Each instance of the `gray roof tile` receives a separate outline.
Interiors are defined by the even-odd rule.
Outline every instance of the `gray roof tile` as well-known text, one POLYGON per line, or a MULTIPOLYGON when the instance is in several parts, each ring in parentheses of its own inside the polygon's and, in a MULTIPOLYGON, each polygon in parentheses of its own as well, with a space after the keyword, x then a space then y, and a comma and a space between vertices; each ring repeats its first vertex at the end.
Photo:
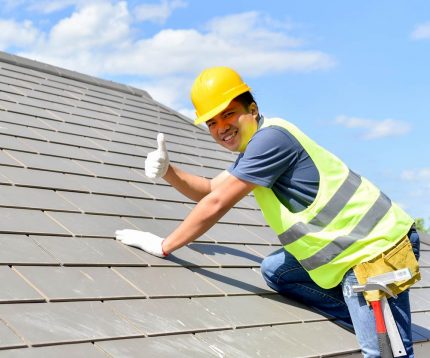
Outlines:
POLYGON ((266 325, 289 323, 296 323, 301 322, 301 318, 293 314, 282 309, 278 306, 272 304, 265 299, 254 295, 252 296, 236 296, 214 297, 209 297, 193 298, 193 300, 202 306, 213 315, 222 319, 230 323, 233 328, 266 325))
POLYGON ((11 94, 7 94, 0 92, 0 109, 6 110, 10 112, 14 112, 22 114, 30 115, 34 115, 38 117, 42 117, 45 116, 45 110, 41 108, 39 108, 28 106, 23 105, 16 103, 11 94))
POLYGON ((59 261, 57 260, 41 247, 33 240, 27 236, 23 235, 0 234, 0 263, 9 265, 18 264, 36 264, 40 265, 49 264, 59 264, 59 261))
MULTIPOLYGON (((24 342, 4 323, 0 320, 0 348, 4 349, 5 348, 12 348, 21 347, 25 346, 24 342)), ((4 355, 2 351, 0 351, 0 356, 4 355)))
POLYGON ((126 247, 115 240, 110 239, 86 238, 61 237, 57 236, 33 236, 33 240, 37 242, 44 250, 54 257, 59 262, 64 265, 102 265, 106 266, 125 265, 145 265, 145 262, 133 253, 130 248, 126 247))
POLYGON ((113 357, 137 357, 141 356, 143 351, 146 358, 152 358, 169 357, 174 358, 205 357, 220 357, 219 352, 215 351, 205 343, 189 334, 182 334, 180 335, 173 335, 157 337, 139 338, 123 340, 107 341, 97 342, 96 346, 102 349, 113 357))
POLYGON ((142 261, 151 266, 164 266, 168 267, 173 266, 196 267, 194 266, 209 267, 217 267, 218 265, 214 261, 189 247, 185 246, 177 250, 165 258, 160 258, 149 254, 139 249, 132 247, 128 248, 142 260, 142 261))
POLYGON ((146 293, 150 297, 189 297, 215 295, 222 295, 222 292, 194 273, 186 268, 166 267, 150 267, 146 268, 140 267, 119 267, 114 269, 129 281, 146 293))
POLYGON ((101 163, 128 167, 133 168, 137 168, 144 169, 144 158, 132 155, 123 154, 108 152, 97 150, 87 150, 91 155, 94 158, 101 163))
POLYGON ((412 316, 412 329, 413 333, 417 334, 420 336, 420 340, 430 340, 430 316, 429 312, 419 312, 417 313, 413 313, 412 316))
POLYGON ((215 241, 221 243, 234 243, 267 244, 267 241, 258 236, 253 233, 255 227, 251 227, 250 230, 245 230, 243 225, 236 225, 217 223, 205 234, 215 241))
POLYGON ((163 185, 157 185, 146 183, 132 183, 133 186, 139 189, 142 193, 146 193, 146 197, 154 199, 163 200, 175 201, 182 202, 190 202, 190 199, 189 199, 177 191, 173 188, 169 186, 163 185))
POLYGON ((274 327, 274 331, 281 336, 286 337, 316 352, 328 355, 329 354, 336 354, 340 352, 355 351, 360 348, 359 347, 354 334, 328 321, 322 322, 313 322, 295 326, 293 325, 284 325, 274 327), (308 325, 312 325, 312 335, 309 334, 309 329, 308 325), (338 338, 342 335, 342 339, 338 338), (318 340, 314 338, 318 336, 318 340))
POLYGON ((22 138, 20 142, 27 147, 31 149, 34 153, 39 154, 50 155, 54 154, 59 157, 74 159, 93 161, 98 161, 88 150, 67 145, 52 143, 39 140, 26 139, 22 138))
POLYGON ((139 208, 143 211, 149 215, 144 216, 162 219, 169 219, 182 220, 189 214, 190 210, 187 206, 181 203, 156 201, 157 200, 132 199, 128 199, 129 202, 136 206, 136 209, 139 208))
POLYGON ((417 282, 416 287, 430 287, 430 268, 424 267, 420 267, 421 279, 421 280, 417 282))
POLYGON ((14 134, 20 136, 32 138, 41 139, 40 137, 26 127, 35 128, 50 129, 48 125, 43 121, 39 118, 35 117, 33 113, 25 114, 13 112, 0 111, 0 117, 1 125, 4 126, 2 133, 7 134, 14 134))
POLYGON ((20 166, 22 166, 22 163, 21 163, 7 154, 7 152, 2 150, 1 152, 0 150, 0 165, 20 166))
POLYGON ((256 327, 254 328, 249 328, 233 330, 229 330, 218 332, 200 333, 195 336, 204 342, 214 350, 227 357, 253 358, 257 356, 282 358, 286 356, 293 357, 317 357, 319 352, 304 346, 291 339, 287 336, 281 336, 273 329, 266 327, 256 327))
POLYGON ((421 249, 419 262, 421 266, 430 267, 430 251, 423 251, 423 249, 421 249))
POLYGON ((246 247, 252 252, 253 252, 259 256, 264 257, 266 257, 278 250, 282 248, 279 244, 279 246, 256 245, 247 244, 246 247))
POLYGON ((270 227, 266 226, 267 227, 259 226, 248 226, 244 225, 243 228, 253 234, 256 235, 265 241, 273 245, 280 245, 280 242, 276 234, 270 227))
POLYGON ((87 177, 66 174, 25 168, 0 166, 0 175, 8 179, 8 182, 12 184, 39 188, 68 190, 87 191, 87 186, 80 185, 81 180, 87 177))
POLYGON ((411 309, 413 312, 420 311, 430 311, 430 288, 424 288, 418 289, 414 287, 410 290, 411 305, 411 309))
POLYGON ((221 266, 236 267, 259 267, 261 263, 262 258, 251 251, 244 245, 222 244, 206 244, 190 244, 189 246, 193 249, 204 254, 210 258, 221 266))
POLYGON ((124 181, 101 178, 90 177, 84 176, 70 175, 66 175, 66 179, 71 180, 75 186, 71 185, 69 187, 65 187, 65 189, 69 190, 73 189, 77 190, 80 188, 84 189, 80 191, 90 192, 96 194, 114 195, 116 196, 129 197, 150 198, 146 193, 138 189, 131 183, 124 181))
MULTIPOLYGON (((86 136, 82 136, 65 133, 56 132, 51 129, 50 130, 46 130, 35 128, 31 130, 37 135, 37 139, 42 139, 53 143, 64 144, 73 146, 78 147, 99 149, 94 143, 89 140, 86 136)), ((88 132, 93 133, 90 129, 83 127, 82 126, 82 130, 87 136, 88 132)), ((97 137, 94 133, 93 137, 97 137)))
POLYGON ((41 155, 21 152, 8 150, 7 153, 13 158, 20 163, 22 163, 25 167, 33 169, 39 169, 52 171, 64 173, 68 173, 86 175, 92 174, 80 166, 70 159, 51 156, 41 155))
POLYGON ((33 148, 27 145, 26 142, 28 139, 21 138, 17 138, 9 135, 5 135, 1 134, 0 137, 1 148, 4 149, 10 149, 20 151, 36 153, 38 152, 33 148))
POLYGON ((32 209, 52 210, 65 211, 79 211, 77 206, 71 204, 65 200, 53 190, 48 190, 11 186, 2 186, 0 194, 0 206, 17 207, 32 209))
POLYGON ((44 267, 18 266, 14 268, 36 287, 51 301, 65 300, 102 299, 108 299, 144 297, 145 295, 119 276, 112 270, 106 267, 44 267), (67 281, 67 285, 63 284, 67 281))
POLYGON ((92 213, 109 215, 128 216, 149 216, 149 212, 145 211, 145 206, 137 207, 125 198, 114 196, 82 193, 70 192, 57 192, 59 197, 62 198, 73 205, 73 207, 77 208, 81 211, 87 213, 92 213))
POLYGON ((171 262, 177 263, 180 265, 187 267, 192 267, 196 266, 205 267, 215 267, 220 266, 213 259, 207 256, 200 253, 193 248, 189 246, 185 246, 177 250, 168 256, 167 260, 171 262))
POLYGON ((415 343, 414 346, 414 355, 417 357, 426 357, 430 351, 430 342, 426 342, 422 343, 415 343))
POLYGON ((327 320, 327 318, 321 314, 316 312, 310 308, 296 301, 289 299, 284 296, 276 294, 268 294, 260 296, 267 300, 270 304, 275 305, 278 309, 287 311, 290 314, 294 316, 300 317, 301 320, 306 322, 315 321, 327 320))
POLYGON ((229 328, 228 323, 212 315, 194 301, 187 298, 162 298, 154 299, 110 301, 105 302, 119 314, 130 322, 141 331, 143 331, 148 335, 156 335, 172 333, 184 333, 229 328))
POLYGON ((91 162, 87 162, 74 160, 74 162, 79 164, 79 166, 83 169, 83 173, 89 173, 90 175, 104 178, 131 181, 143 182, 147 181, 136 171, 126 167, 120 167, 112 165, 107 164, 103 164, 91 162))
POLYGON ((36 234, 42 234, 66 235, 71 233, 65 229, 50 218, 43 212, 38 210, 32 210, 9 208, 0 208, 0 232, 11 232, 27 234, 29 233, 36 234))
POLYGON ((195 272, 223 291, 226 295, 245 294, 261 294, 271 292, 271 290, 263 281, 263 279, 260 274, 253 270, 248 268, 190 268, 195 272))
POLYGON ((40 294, 32 287, 21 277, 12 269, 7 266, 0 266, 0 280, 2 283, 2 289, 0 295, 0 303, 9 302, 31 302, 44 301, 44 297, 40 294))
POLYGON ((87 302, 71 302, 41 303, 24 303, 18 304, 0 305, 0 315, 7 324, 13 326, 16 332, 32 345, 39 345, 66 342, 80 342, 98 340, 113 337, 117 338, 142 335, 141 331, 135 328, 119 316, 113 314, 108 305, 98 302, 89 301, 87 302))
POLYGON ((3 358, 59 358, 57 357, 66 358, 74 358, 78 357, 93 358, 109 358, 106 354, 95 348, 93 344, 89 343, 81 343, 77 344, 63 345, 17 349, 0 352, 0 357, 3 358))
MULTIPOLYGON (((76 236, 105 237, 113 237, 115 232, 119 228, 124 227, 124 221, 119 217, 99 215, 87 215, 74 213, 58 212, 46 212, 46 214, 67 229, 67 233, 71 233, 76 236)), ((59 231, 58 234, 62 234, 59 231)))

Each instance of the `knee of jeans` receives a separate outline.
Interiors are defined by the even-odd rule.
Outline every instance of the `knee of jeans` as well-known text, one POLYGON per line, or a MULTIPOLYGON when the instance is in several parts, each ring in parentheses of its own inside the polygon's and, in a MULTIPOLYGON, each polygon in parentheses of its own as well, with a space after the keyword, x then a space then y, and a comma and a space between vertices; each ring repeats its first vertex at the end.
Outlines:
POLYGON ((261 268, 260 269, 263 277, 266 281, 267 282, 272 281, 274 276, 274 269, 273 260, 271 256, 267 256, 269 257, 264 258, 261 264, 261 268))

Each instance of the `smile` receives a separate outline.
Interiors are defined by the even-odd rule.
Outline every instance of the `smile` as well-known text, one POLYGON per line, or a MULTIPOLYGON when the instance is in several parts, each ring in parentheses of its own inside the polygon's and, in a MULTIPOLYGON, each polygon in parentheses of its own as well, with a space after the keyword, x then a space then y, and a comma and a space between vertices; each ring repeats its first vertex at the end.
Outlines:
POLYGON ((227 142, 229 141, 236 136, 237 132, 238 131, 233 131, 235 132, 230 133, 224 137, 223 136, 222 141, 227 142))

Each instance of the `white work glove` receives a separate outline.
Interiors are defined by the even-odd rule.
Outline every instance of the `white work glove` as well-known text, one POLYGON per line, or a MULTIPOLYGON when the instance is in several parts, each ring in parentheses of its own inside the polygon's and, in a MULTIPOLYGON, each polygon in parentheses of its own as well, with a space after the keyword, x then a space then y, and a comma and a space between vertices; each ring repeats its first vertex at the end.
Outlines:
POLYGON ((166 173, 168 169, 169 165, 169 159, 165 141, 164 134, 160 133, 157 136, 157 150, 149 153, 145 161, 145 173, 148 178, 152 179, 159 178, 163 177, 166 173))
POLYGON ((165 238, 161 238, 149 232, 144 232, 136 230, 130 229, 124 229, 115 231, 116 239, 124 244, 131 246, 136 247, 146 252, 159 257, 167 257, 162 248, 162 244, 165 238))

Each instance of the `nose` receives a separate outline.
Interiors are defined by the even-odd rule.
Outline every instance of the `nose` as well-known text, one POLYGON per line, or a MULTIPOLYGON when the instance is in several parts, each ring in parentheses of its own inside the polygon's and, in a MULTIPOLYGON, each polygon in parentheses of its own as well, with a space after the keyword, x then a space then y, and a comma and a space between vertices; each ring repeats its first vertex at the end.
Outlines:
POLYGON ((230 124, 226 122, 223 122, 219 127, 219 132, 220 134, 224 134, 226 132, 230 129, 230 124))

